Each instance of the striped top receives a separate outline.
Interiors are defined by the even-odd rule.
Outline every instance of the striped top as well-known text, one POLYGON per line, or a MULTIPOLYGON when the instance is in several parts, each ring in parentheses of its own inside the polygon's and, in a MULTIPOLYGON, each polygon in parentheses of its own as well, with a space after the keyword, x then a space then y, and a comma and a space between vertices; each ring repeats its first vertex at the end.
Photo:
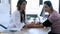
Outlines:
POLYGON ((52 24, 51 29, 52 32, 55 33, 60 33, 60 14, 58 13, 56 12, 58 11, 53 11, 50 15, 48 19, 52 24))

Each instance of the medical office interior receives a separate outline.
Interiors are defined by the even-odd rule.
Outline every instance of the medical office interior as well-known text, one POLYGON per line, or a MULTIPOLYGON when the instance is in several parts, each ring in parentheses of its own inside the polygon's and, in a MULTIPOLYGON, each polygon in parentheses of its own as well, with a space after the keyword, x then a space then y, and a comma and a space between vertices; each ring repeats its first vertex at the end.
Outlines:
MULTIPOLYGON (((39 28, 31 28, 31 29, 29 29, 27 28, 27 29, 24 29, 22 28, 22 30, 20 32, 15 32, 15 33, 13 33, 13 31, 8 31, 9 29, 6 29, 3 27, 1 26, 1 24, 4 25, 5 27, 9 27, 10 24, 10 20, 12 15, 17 8, 16 6, 17 5, 18 0, 0 0, 0 32, 1 32, 1 34, 40 34, 41 33, 41 34, 47 34, 49 30, 50 31, 50 28, 43 29, 42 27, 40 30, 39 28), (5 30, 7 30, 7 32, 4 32, 5 30), (28 29, 28 30, 27 30, 28 29), (10 33, 9 32, 10 32, 10 33), (11 32, 12 32, 12 33, 11 32)), ((45 20, 47 20, 47 17, 49 15, 49 13, 45 13, 43 9, 43 4, 45 1, 51 1, 52 2, 53 7, 58 13, 60 13, 59 11, 60 11, 59 9, 60 9, 60 0, 26 0, 27 1, 26 10, 25 10, 26 12, 25 12, 26 13, 26 18, 27 18, 27 24, 30 24, 31 22, 34 22, 34 19, 35 19, 35 22, 37 23, 37 22, 44 22, 45 20)), ((12 30, 14 30, 13 28, 12 30)), ((17 30, 17 29, 14 29, 17 30)), ((11 30, 11 29, 10 29, 11 30)))

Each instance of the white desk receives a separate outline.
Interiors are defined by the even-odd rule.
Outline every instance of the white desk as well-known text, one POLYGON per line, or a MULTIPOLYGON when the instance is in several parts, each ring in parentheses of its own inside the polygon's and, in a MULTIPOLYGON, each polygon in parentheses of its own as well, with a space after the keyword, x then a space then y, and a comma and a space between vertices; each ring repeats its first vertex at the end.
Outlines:
POLYGON ((28 29, 27 27, 26 29, 22 29, 21 31, 13 33, 12 32, 8 33, 10 32, 5 33, 7 32, 3 33, 3 32, 0 34, 49 34, 47 33, 51 30, 50 29, 38 28, 30 28, 28 29))

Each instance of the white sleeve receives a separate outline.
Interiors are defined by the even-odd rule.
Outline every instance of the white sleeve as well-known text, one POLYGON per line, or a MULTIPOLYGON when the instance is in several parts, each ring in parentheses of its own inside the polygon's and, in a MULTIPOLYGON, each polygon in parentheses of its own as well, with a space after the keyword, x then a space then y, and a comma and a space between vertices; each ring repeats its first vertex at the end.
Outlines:
POLYGON ((22 29, 25 24, 20 22, 20 15, 16 14, 13 14, 11 18, 11 23, 12 25, 10 26, 16 26, 16 28, 21 29, 22 29))
POLYGON ((15 25, 15 18, 14 14, 12 14, 10 19, 10 23, 9 28, 16 26, 15 25))

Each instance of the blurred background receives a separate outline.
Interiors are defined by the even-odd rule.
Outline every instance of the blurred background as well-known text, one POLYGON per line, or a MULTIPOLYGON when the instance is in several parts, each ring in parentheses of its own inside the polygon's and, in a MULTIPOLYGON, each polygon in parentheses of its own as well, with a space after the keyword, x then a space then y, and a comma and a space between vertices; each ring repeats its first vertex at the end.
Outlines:
MULTIPOLYGON (((26 11, 25 9, 26 13, 26 14, 28 18, 32 17, 36 17, 35 18, 38 16, 46 17, 47 18, 48 13, 44 13, 43 10, 43 5, 44 1, 51 1, 54 9, 59 13, 60 13, 59 10, 60 12, 59 8, 60 10, 60 0, 26 0, 27 2, 26 11), (34 15, 35 16, 33 16, 33 15, 34 15)), ((2 24, 6 26, 7 28, 10 22, 10 18, 13 13, 17 8, 16 9, 17 1, 19 0, 0 0, 0 24, 2 24)), ((3 29, 1 26, 0 29, 3 29)))

